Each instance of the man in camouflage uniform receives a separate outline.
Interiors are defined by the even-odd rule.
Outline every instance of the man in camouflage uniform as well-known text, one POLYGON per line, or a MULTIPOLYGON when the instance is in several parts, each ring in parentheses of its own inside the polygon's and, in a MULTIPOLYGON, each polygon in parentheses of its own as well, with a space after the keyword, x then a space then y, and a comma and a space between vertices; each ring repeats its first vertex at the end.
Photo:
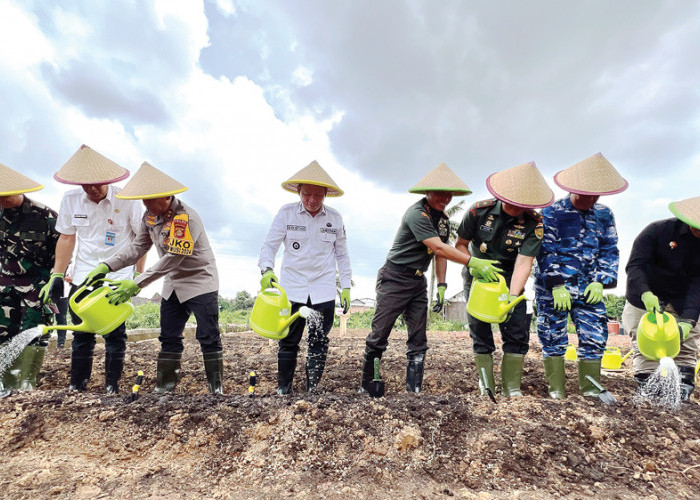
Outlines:
MULTIPOLYGON (((38 293, 49 279, 58 234, 55 229, 57 213, 49 208, 26 197, 23 193, 39 190, 42 186, 6 166, 0 164, 0 345, 4 345, 17 335, 40 324, 52 323, 52 311, 43 305, 38 293)), ((48 335, 34 339, 21 353, 10 367, 3 373, 0 388, 7 395, 7 389, 33 390, 45 355, 48 335)))
POLYGON ((602 290, 616 287, 619 260, 618 239, 613 214, 609 208, 597 202, 599 196, 617 193, 626 189, 628 184, 600 152, 555 175, 555 183, 572 194, 543 209, 544 236, 536 273, 537 329, 542 348, 549 395, 556 399, 565 399, 565 370, 564 355, 568 345, 567 322, 570 313, 578 335, 578 363, 579 388, 584 396, 596 396, 600 391, 585 376, 600 380, 601 359, 607 342, 607 319, 602 290))
MULTIPOLYGON (((487 188, 495 198, 477 202, 467 212, 457 231, 458 239, 455 247, 466 254, 483 259, 494 259, 499 262, 511 299, 522 294, 531 271, 534 259, 540 250, 542 233, 541 216, 533 209, 546 206, 552 203, 554 195, 534 163, 529 162, 492 174, 486 181, 487 188)), ((529 328, 525 302, 521 302, 514 307, 510 316, 500 326, 503 354, 501 366, 502 394, 507 397, 522 396, 520 387, 525 354, 529 348, 529 328)), ((495 349, 492 325, 468 314, 468 322, 474 350, 474 357, 479 376, 480 393, 495 392, 493 353, 495 349)), ((464 295, 468 298, 474 277, 487 281, 498 280, 474 268, 463 268, 462 273, 464 281, 464 295)))

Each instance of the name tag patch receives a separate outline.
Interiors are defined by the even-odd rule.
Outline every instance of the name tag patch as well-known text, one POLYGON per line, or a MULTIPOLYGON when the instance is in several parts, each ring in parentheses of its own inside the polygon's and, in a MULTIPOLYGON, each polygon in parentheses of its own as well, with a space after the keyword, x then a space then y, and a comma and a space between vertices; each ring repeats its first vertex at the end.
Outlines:
POLYGON ((335 228, 320 228, 320 232, 322 233, 333 234, 337 234, 337 229, 335 228))
POLYGON ((107 231, 105 237, 105 245, 108 246, 115 246, 116 236, 117 235, 113 232, 107 231))
POLYGON ((192 255, 194 248, 194 242, 191 235, 188 222, 189 218, 187 214, 178 214, 173 219, 168 240, 167 251, 170 253, 181 255, 192 255))
POLYGON ((306 231, 306 226, 300 225, 287 225, 287 230, 290 231, 306 231))

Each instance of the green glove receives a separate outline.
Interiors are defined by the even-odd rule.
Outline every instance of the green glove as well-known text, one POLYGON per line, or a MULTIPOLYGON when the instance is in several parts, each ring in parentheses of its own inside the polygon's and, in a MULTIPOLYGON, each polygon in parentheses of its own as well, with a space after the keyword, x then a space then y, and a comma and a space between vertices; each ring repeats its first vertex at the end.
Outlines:
POLYGON ((340 303, 343 308, 343 314, 347 313, 350 307, 351 300, 350 293, 350 288, 344 288, 341 292, 341 296, 340 303))
POLYGON ((692 328, 692 324, 683 321, 679 321, 678 324, 679 329, 681 333, 682 339, 684 342, 687 338, 692 328))
POLYGON ((106 296, 110 304, 118 305, 127 301, 133 296, 139 293, 140 289, 133 280, 123 280, 114 282, 119 286, 116 290, 109 292, 106 296))
POLYGON ((273 269, 267 268, 263 273, 260 283, 261 285, 261 291, 272 287, 272 282, 278 282, 278 280, 274 273, 273 269))
POLYGON ((438 283, 437 299, 433 307, 433 312, 438 313, 442 311, 444 304, 444 297, 447 286, 447 283, 438 283))
POLYGON ((39 297, 43 304, 51 303, 56 298, 60 298, 63 292, 63 281, 64 273, 52 273, 48 282, 40 289, 39 297))
POLYGON ((658 297, 650 291, 646 291, 641 295, 641 299, 648 313, 649 312, 654 312, 654 310, 660 311, 661 310, 659 301, 658 297))
POLYGON ((488 282, 493 282, 498 281, 497 273, 503 273, 502 269, 495 266, 500 263, 496 260, 482 259, 472 256, 469 260, 467 266, 474 271, 472 275, 488 282))
POLYGON ((107 265, 103 263, 99 263, 96 267, 89 272, 86 277, 80 285, 81 286, 86 286, 91 284, 97 281, 104 279, 111 270, 107 265))
POLYGON ((561 311, 569 311, 571 308, 571 298, 570 294, 564 285, 555 286, 552 290, 552 292, 554 303, 554 309, 561 311))
POLYGON ((599 282, 591 282, 586 288, 583 296, 587 298, 586 303, 589 304, 596 304, 602 301, 603 297, 603 284, 599 282))

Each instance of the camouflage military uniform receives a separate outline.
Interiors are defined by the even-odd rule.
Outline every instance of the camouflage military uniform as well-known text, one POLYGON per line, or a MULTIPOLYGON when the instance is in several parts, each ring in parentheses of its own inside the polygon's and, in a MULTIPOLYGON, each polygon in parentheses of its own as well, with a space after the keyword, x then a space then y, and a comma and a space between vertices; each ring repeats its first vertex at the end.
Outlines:
POLYGON ((571 296, 571 316, 576 328, 579 340, 578 354, 580 359, 600 360, 607 341, 607 321, 604 301, 594 304, 587 304, 584 295, 585 288, 592 282, 602 283, 605 289, 616 287, 619 261, 618 238, 613 215, 609 207, 596 203, 590 210, 580 211, 573 206, 569 196, 542 210, 544 232, 542 248, 537 258, 538 264, 535 287, 538 317, 537 322, 537 331, 545 356, 563 356, 568 345, 567 322, 569 311, 557 311, 553 304, 552 288, 564 284, 571 296))
POLYGON ((25 196, 22 205, 16 208, 6 209, 0 208, 0 343, 4 343, 20 332, 38 325, 52 322, 51 312, 44 306, 39 298, 39 291, 48 282, 53 264, 56 243, 59 236, 55 229, 57 213, 46 206, 29 199, 25 196))

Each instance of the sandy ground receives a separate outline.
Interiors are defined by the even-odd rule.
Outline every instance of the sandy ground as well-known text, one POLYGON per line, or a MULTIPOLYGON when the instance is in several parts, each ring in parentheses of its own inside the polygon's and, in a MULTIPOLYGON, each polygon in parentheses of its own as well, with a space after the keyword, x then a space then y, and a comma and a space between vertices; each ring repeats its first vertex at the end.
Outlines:
MULTIPOLYGON (((326 374, 317 392, 303 393, 303 363, 299 363, 293 396, 276 396, 276 348, 251 332, 225 334, 225 396, 207 395, 199 347, 188 339, 181 383, 173 395, 152 395, 157 340, 129 344, 121 395, 103 394, 103 347, 98 344, 96 369, 87 393, 68 393, 69 350, 49 350, 39 390, 0 399, 2 498, 276 498, 440 498, 540 498, 548 496, 575 498, 696 498, 700 476, 700 408, 696 401, 672 412, 632 401, 635 389, 628 361, 620 372, 604 372, 603 383, 619 401, 614 407, 576 396, 576 364, 567 363, 569 397, 564 402, 547 399, 544 375, 536 338, 527 357, 523 382, 525 397, 509 400, 499 397, 496 405, 478 393, 470 339, 466 333, 431 333, 422 395, 405 393, 405 332, 394 332, 382 365, 388 395, 377 400, 358 393, 364 332, 357 331, 341 338, 334 330, 326 374), (147 374, 140 397, 133 403, 125 389, 132 384, 140 368, 147 374), (253 369, 259 374, 255 397, 248 397, 248 372, 253 369)), ((622 335, 609 339, 625 352, 630 342, 622 335)))

